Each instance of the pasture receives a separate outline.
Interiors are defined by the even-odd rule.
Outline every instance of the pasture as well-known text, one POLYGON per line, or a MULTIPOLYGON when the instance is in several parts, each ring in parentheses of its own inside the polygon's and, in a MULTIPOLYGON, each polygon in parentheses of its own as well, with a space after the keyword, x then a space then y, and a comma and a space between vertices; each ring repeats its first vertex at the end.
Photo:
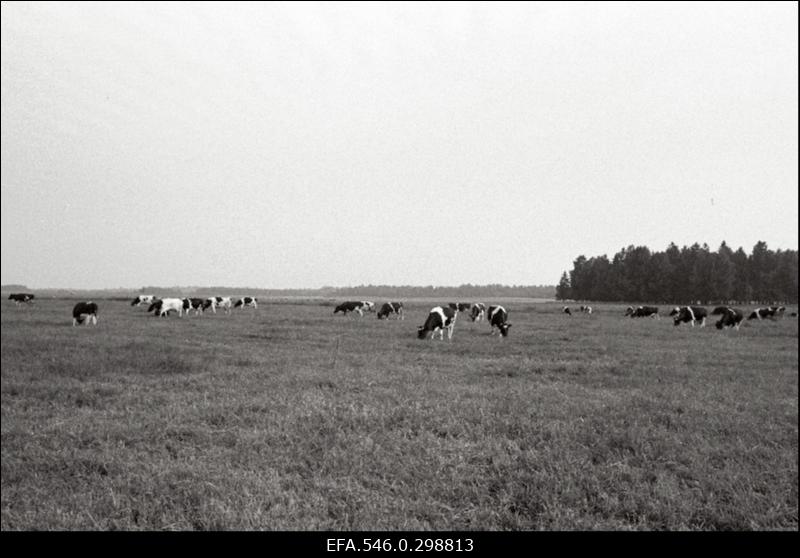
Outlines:
POLYGON ((594 315, 563 315, 559 303, 482 300, 506 305, 513 328, 505 340, 490 336, 487 322, 474 324, 460 315, 451 342, 417 340, 416 331, 432 306, 449 300, 408 301, 405 321, 332 315, 333 305, 316 301, 275 302, 259 299, 259 309, 158 319, 124 301, 99 300, 98 326, 71 327, 72 299, 38 300, 33 307, 16 307, 6 300, 2 308, 2 529, 175 530, 797 530, 798 519, 798 318, 745 323, 739 331, 717 331, 710 320, 707 328, 673 327, 671 319, 623 319, 624 305, 594 304, 594 315))

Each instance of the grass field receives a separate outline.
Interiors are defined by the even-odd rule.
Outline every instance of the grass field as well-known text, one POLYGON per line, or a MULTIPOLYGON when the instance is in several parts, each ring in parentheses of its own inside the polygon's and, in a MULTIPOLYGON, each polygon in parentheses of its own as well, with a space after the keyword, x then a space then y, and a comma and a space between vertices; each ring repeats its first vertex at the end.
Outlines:
POLYGON ((748 323, 737 332, 673 326, 671 320, 624 319, 622 305, 595 305, 594 315, 563 316, 558 305, 507 301, 512 333, 502 341, 488 334, 489 326, 459 319, 452 342, 416 340, 416 329, 436 300, 408 303, 405 321, 336 316, 320 301, 298 304, 262 302, 259 308, 224 314, 157 319, 122 301, 101 301, 98 327, 71 327, 71 300, 55 299, 20 308, 2 301, 2 529, 243 530, 630 530, 797 530, 798 522, 798 318, 748 323))

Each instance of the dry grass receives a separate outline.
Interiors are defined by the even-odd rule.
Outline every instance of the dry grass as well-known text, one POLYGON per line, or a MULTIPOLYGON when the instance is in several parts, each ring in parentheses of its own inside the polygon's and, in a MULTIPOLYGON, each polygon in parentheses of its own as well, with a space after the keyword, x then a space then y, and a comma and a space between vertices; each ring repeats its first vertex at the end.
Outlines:
POLYGON ((450 530, 613 529, 680 530, 797 529, 798 399, 798 319, 746 324, 739 332, 672 326, 671 320, 623 319, 621 305, 596 305, 593 316, 564 316, 556 305, 507 302, 513 329, 503 342, 488 335, 488 325, 458 321, 453 342, 418 341, 415 334, 433 302, 409 303, 405 321, 343 317, 322 304, 261 304, 259 310, 158 320, 122 301, 100 301, 99 326, 71 328, 71 300, 39 300, 34 308, 16 308, 5 300, 2 313, 2 529, 450 530))

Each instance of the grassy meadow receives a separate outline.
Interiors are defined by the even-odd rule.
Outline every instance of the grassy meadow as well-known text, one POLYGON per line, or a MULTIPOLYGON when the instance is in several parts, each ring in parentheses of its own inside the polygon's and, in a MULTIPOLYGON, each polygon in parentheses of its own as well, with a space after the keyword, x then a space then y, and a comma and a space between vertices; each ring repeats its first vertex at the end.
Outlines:
POLYGON ((595 314, 565 316, 557 303, 486 300, 505 304, 513 327, 507 339, 489 336, 489 325, 459 318, 452 341, 419 341, 415 331, 436 301, 409 301, 404 321, 334 315, 330 301, 261 301, 258 309, 159 320, 124 301, 101 300, 98 326, 71 327, 72 299, 38 299, 33 307, 19 307, 2 300, 2 530, 590 530, 798 530, 798 319, 787 316, 779 321, 746 322, 739 332, 673 325, 671 320, 623 318, 624 305, 595 304, 595 314))

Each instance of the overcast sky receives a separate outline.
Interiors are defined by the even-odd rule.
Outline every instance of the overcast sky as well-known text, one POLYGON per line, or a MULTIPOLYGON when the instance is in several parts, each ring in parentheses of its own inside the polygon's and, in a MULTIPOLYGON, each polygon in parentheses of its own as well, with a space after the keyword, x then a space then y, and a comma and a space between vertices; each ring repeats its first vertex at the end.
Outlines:
POLYGON ((2 282, 39 287, 103 288, 186 285, 215 285, 281 288, 373 284, 456 285, 464 283, 555 284, 577 255, 611 255, 631 243, 662 251, 669 243, 743 246, 748 253, 759 239, 774 249, 798 247, 798 3, 252 3, 48 3, 2 2, 2 282))

